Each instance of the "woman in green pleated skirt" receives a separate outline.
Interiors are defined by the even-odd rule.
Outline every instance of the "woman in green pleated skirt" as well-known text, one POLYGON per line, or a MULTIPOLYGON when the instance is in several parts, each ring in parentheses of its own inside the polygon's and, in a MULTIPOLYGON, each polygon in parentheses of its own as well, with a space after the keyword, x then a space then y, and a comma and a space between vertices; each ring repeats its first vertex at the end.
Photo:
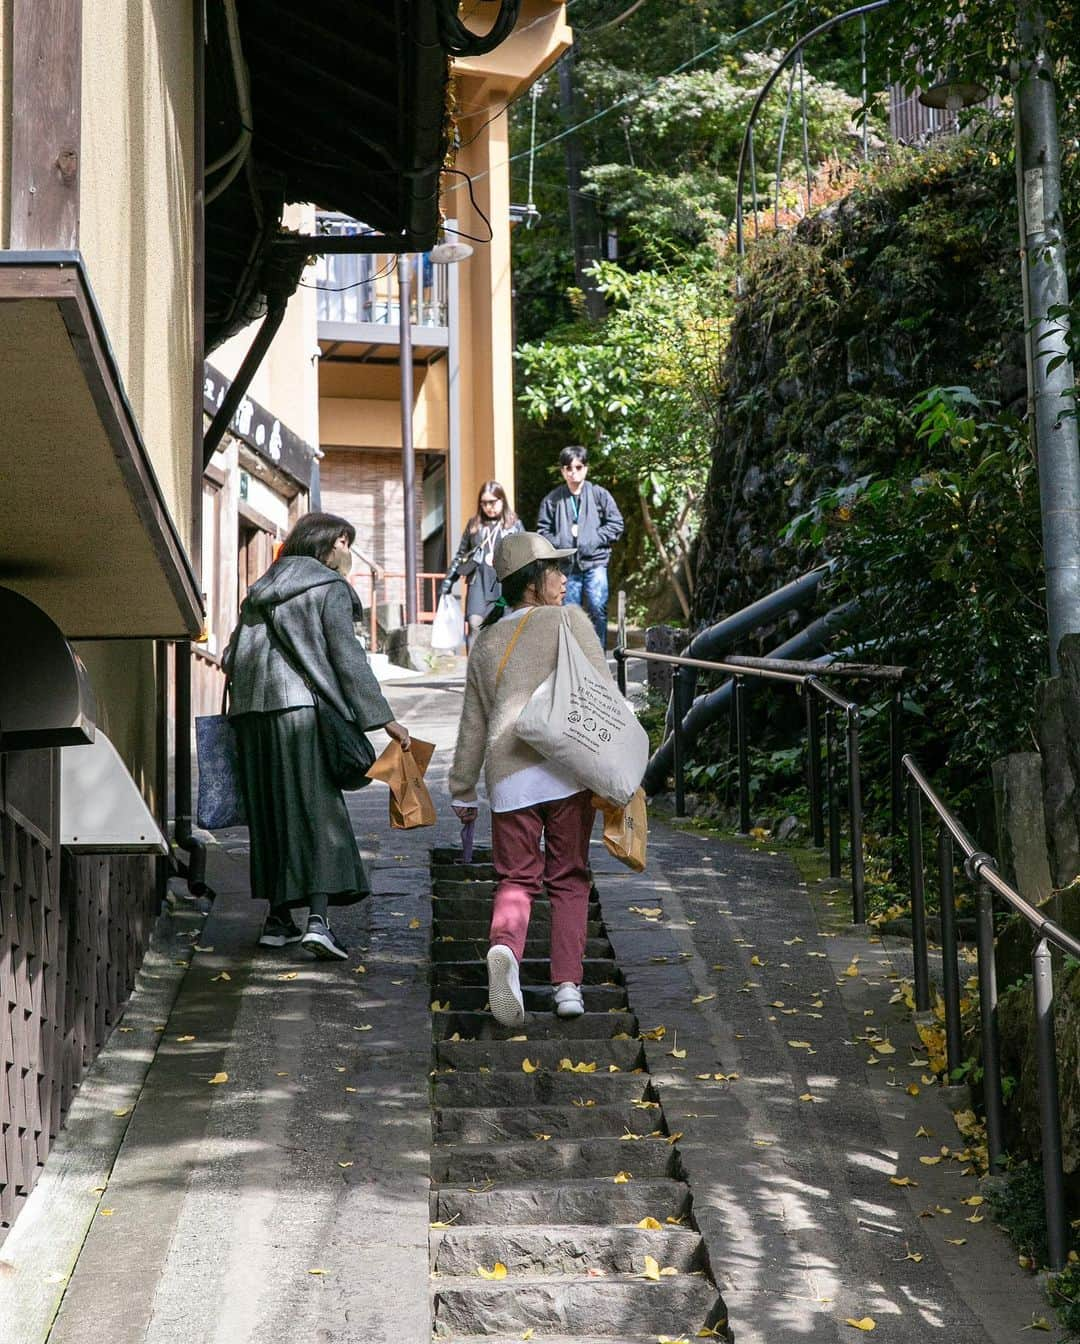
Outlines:
POLYGON ((270 947, 299 942, 319 957, 344 959, 348 952, 329 926, 328 908, 355 903, 371 892, 340 787, 330 774, 320 737, 314 692, 366 732, 380 726, 407 751, 410 737, 384 699, 353 628, 363 614, 346 578, 355 531, 344 518, 315 512, 301 519, 286 538, 278 561, 250 588, 223 662, 229 679, 229 715, 237 733, 242 787, 250 832, 251 894, 271 907, 259 943, 270 947), (295 922, 291 912, 304 906, 309 911, 306 933, 295 922))

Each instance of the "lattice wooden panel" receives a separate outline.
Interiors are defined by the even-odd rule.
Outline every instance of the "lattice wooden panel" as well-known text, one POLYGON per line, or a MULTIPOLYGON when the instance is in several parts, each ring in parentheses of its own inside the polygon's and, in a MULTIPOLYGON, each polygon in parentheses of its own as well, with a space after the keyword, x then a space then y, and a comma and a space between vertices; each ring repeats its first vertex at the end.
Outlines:
POLYGON ((0 1241, 31 1191, 81 1080, 105 1041, 133 987, 154 919, 155 891, 153 860, 139 856, 76 856, 62 855, 59 890, 55 891, 47 846, 5 813, 0 813, 0 1241))

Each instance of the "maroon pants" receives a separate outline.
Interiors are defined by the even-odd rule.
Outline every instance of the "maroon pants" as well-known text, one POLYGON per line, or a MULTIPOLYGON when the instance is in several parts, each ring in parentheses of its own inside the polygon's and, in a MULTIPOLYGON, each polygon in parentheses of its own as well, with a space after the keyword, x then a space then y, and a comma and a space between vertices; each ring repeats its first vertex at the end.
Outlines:
POLYGON ((581 984, 589 899, 588 848, 594 817, 590 790, 570 796, 505 813, 492 813, 492 847, 495 870, 500 880, 496 889, 489 938, 491 944, 508 946, 519 961, 523 958, 533 896, 546 887, 551 903, 551 982, 581 984), (541 835, 546 846, 541 852, 541 835))

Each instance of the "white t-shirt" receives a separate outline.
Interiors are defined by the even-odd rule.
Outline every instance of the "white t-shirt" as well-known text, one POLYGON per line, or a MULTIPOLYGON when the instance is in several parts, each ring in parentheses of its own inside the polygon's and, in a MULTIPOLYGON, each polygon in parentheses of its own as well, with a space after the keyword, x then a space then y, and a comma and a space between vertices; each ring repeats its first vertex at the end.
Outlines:
MULTIPOLYGON (((508 812, 568 797, 581 791, 582 785, 567 771, 551 761, 545 761, 515 772, 498 782, 488 802, 492 812, 508 812)), ((519 620, 529 611, 530 607, 523 607, 502 616, 503 621, 519 620)))

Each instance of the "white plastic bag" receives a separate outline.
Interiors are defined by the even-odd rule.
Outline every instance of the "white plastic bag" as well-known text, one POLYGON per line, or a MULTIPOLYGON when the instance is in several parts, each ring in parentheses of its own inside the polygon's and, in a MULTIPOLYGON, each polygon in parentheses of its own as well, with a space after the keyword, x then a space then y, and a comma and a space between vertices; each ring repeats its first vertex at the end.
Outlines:
POLYGON ((536 690, 517 720, 516 734, 541 754, 566 768, 584 787, 624 808, 641 783, 648 760, 648 736, 611 678, 595 670, 563 619, 560 630, 556 669, 536 690))
POLYGON ((434 650, 455 651, 465 640, 463 616, 459 599, 454 594, 445 594, 440 598, 432 628, 431 645, 434 650))

